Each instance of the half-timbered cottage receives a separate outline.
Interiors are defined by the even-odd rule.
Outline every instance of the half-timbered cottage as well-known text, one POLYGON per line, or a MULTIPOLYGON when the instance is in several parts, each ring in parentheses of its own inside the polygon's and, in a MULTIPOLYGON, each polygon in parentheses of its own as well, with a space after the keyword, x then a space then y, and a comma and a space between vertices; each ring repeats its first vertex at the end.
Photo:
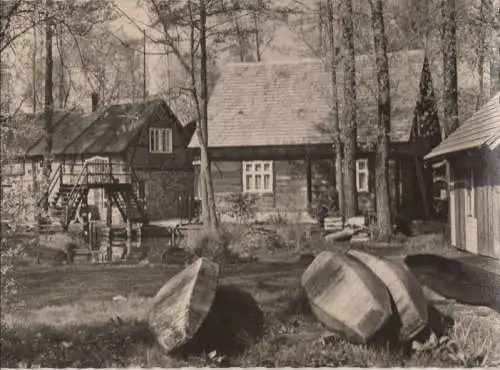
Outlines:
POLYGON ((449 187, 450 196, 449 209, 450 241, 453 246, 477 254, 489 256, 500 259, 500 93, 497 93, 482 107, 424 158, 430 161, 446 159, 449 165, 450 180, 449 187))
MULTIPOLYGON (((51 178, 49 188, 50 215, 67 227, 72 221, 80 219, 82 205, 88 206, 92 219, 106 220, 110 223, 122 223, 126 220, 139 223, 165 219, 179 216, 179 198, 187 198, 193 194, 193 182, 192 157, 187 147, 192 134, 187 131, 173 112, 163 100, 155 99, 132 103, 110 105, 98 107, 94 98, 94 110, 88 114, 78 114, 74 112, 55 112, 53 119, 51 178)), ((25 151, 17 153, 17 160, 3 167, 2 185, 4 195, 24 187, 34 198, 38 193, 41 178, 44 141, 38 131, 35 143, 24 142, 25 151)), ((15 118, 24 121, 24 127, 43 127, 43 115, 28 115, 15 118)), ((32 199, 31 206, 37 206, 42 199, 32 199)))
MULTIPOLYGON (((303 219, 325 199, 336 197, 333 137, 331 128, 332 96, 331 74, 320 59, 292 61, 229 64, 224 67, 210 99, 208 109, 208 142, 215 196, 223 215, 227 198, 236 193, 252 194, 256 199, 257 217, 275 213, 297 215, 303 219)), ((391 89, 390 169, 390 187, 392 206, 397 215, 410 219, 432 217, 432 174, 424 165, 422 157, 441 141, 438 110, 431 75, 430 64, 422 51, 412 50, 389 54, 391 89)), ((356 166, 356 182, 360 214, 366 212, 374 196, 375 150, 377 139, 377 92, 375 55, 361 55, 356 58, 357 85, 358 155, 356 166)), ((342 68, 338 67, 338 90, 341 126, 344 113, 342 68)), ((200 148, 196 134, 189 147, 200 148)), ((197 172, 199 167, 195 167, 195 180, 198 185, 197 172)))

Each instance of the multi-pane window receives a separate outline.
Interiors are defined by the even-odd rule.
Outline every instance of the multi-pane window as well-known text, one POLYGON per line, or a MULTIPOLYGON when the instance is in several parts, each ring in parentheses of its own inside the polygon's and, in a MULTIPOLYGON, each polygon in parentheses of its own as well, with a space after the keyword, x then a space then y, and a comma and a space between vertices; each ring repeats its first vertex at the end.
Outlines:
POLYGON ((272 161, 247 161, 243 163, 243 191, 247 193, 268 193, 273 191, 273 174, 272 161))
POLYGON ((172 130, 164 128, 150 128, 149 133, 149 149, 151 153, 172 153, 172 130))
POLYGON ((356 181, 357 191, 360 192, 368 192, 369 190, 369 176, 368 163, 368 159, 364 158, 365 159, 360 159, 356 160, 356 181))

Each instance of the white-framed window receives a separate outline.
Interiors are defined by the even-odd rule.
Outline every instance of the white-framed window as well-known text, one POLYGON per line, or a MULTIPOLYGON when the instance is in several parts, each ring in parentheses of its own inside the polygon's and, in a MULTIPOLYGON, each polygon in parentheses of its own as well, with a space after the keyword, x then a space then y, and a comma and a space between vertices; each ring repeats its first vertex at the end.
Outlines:
POLYGON ((248 193, 271 193, 273 190, 273 161, 243 161, 243 192, 248 193))
POLYGON ((172 130, 165 128, 149 128, 149 149, 150 153, 172 153, 172 130))
POLYGON ((356 159, 356 181, 357 191, 360 192, 368 192, 369 190, 369 178, 368 159, 364 158, 360 159, 356 159))
POLYGON ((475 201, 474 196, 475 198, 474 187, 474 173, 473 168, 469 167, 466 169, 467 183, 467 215, 471 217, 475 217, 475 201))

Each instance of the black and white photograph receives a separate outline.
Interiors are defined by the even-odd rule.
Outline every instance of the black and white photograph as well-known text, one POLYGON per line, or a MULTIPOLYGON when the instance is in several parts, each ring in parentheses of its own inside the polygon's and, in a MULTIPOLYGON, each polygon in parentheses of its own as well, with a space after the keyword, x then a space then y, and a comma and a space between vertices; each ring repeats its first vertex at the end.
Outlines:
POLYGON ((500 0, 0 0, 0 256, 0 368, 392 368, 500 368, 500 0))

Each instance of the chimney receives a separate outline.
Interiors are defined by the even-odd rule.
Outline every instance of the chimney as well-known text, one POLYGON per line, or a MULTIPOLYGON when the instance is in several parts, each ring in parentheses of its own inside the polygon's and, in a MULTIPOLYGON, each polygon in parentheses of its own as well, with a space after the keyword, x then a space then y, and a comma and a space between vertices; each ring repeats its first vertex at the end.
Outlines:
POLYGON ((92 107, 92 112, 96 111, 97 108, 99 103, 99 95, 97 93, 93 92, 91 95, 92 107))

